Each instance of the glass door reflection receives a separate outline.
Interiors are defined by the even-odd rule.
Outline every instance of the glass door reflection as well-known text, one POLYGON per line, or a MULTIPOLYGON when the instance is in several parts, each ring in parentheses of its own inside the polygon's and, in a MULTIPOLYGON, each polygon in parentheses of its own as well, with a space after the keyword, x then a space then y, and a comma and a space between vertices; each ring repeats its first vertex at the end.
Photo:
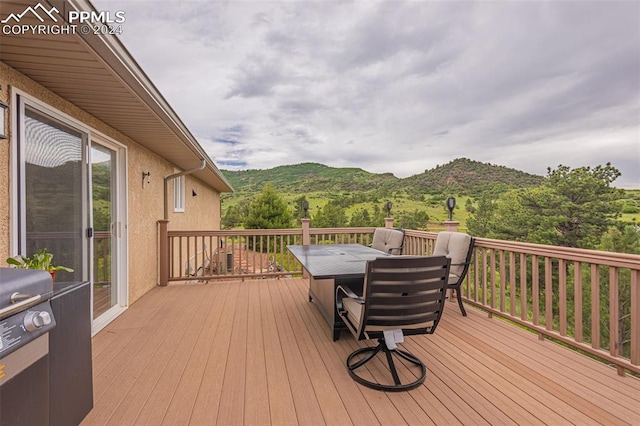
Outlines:
POLYGON ((93 225, 93 316, 94 320, 118 304, 117 265, 117 241, 116 176, 116 165, 117 153, 107 147, 93 143, 91 151, 92 197, 93 225))

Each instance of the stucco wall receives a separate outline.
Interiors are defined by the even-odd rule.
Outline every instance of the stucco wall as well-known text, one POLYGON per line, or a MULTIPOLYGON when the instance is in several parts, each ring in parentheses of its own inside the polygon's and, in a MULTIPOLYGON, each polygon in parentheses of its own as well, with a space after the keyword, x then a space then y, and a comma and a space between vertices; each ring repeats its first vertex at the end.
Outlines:
MULTIPOLYGON (((10 179, 10 139, 0 140, 0 265, 5 266, 5 260, 9 255, 9 223, 10 205, 9 201, 10 179)), ((7 105, 9 104, 9 93, 8 84, 5 75, 5 69, 1 67, 4 64, 0 63, 0 100, 7 105)), ((9 133, 10 122, 9 117, 9 109, 7 109, 5 124, 5 130, 9 133)))
MULTIPOLYGON (((44 102, 52 108, 62 112, 117 141, 127 147, 128 223, 129 302, 133 303, 158 283, 158 242, 157 221, 163 218, 164 208, 163 181, 165 177, 178 171, 173 165, 109 126, 6 65, 0 62, 0 99, 8 105, 12 115, 13 111, 9 95, 10 88, 16 88, 44 102), (150 184, 142 185, 142 172, 150 172, 150 184)), ((168 190, 170 229, 198 230, 203 229, 219 229, 220 221, 220 198, 218 192, 192 176, 187 176, 186 182, 185 213, 173 213, 173 187, 171 183, 168 190), (192 197, 192 188, 197 192, 197 197, 192 197)), ((4 266, 4 259, 10 255, 10 231, 13 221, 10 210, 10 140, 0 140, 0 233, 0 260, 4 266)))
MULTIPOLYGON (((220 219, 220 198, 219 193, 207 190, 207 186, 197 179, 187 174, 185 182, 185 212, 173 212, 174 180, 170 180, 168 188, 169 214, 169 230, 176 230, 193 229, 190 224, 203 224, 200 226, 196 226, 196 229, 219 229, 220 219), (196 196, 192 195, 195 190, 196 196)), ((176 170, 173 173, 180 171, 176 170)))

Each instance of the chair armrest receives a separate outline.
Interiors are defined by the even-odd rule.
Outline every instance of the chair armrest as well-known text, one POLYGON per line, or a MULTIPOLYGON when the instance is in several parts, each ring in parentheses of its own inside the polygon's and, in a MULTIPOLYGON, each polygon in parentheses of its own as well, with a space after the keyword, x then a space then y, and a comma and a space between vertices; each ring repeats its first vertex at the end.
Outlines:
POLYGON ((364 304, 366 302, 362 298, 352 291, 349 287, 343 286, 338 286, 336 289, 336 308, 338 312, 344 312, 343 303, 342 305, 342 300, 345 296, 356 301, 356 302, 360 304, 364 304))
POLYGON ((348 287, 346 286, 338 286, 335 293, 342 292, 348 297, 355 299, 357 299, 358 303, 364 304, 366 302, 365 301, 348 287))

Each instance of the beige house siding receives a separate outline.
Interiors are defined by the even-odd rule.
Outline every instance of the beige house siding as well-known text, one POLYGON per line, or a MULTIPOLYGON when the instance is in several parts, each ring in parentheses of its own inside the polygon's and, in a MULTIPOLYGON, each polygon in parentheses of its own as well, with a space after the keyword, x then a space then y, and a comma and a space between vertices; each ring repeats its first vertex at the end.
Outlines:
MULTIPOLYGON (((220 195, 218 192, 208 191, 207 186, 199 180, 187 175, 185 183, 185 212, 174 212, 174 188, 175 180, 170 180, 168 188, 169 216, 169 230, 193 229, 190 224, 196 223, 196 229, 219 229, 220 219, 220 195), (192 195, 195 190, 196 196, 192 195), (215 221, 215 225, 210 222, 215 221)), ((174 169, 174 173, 179 171, 174 169)))
MULTIPOLYGON (((0 61, 0 100, 9 105, 9 115, 13 116, 14 112, 10 96, 10 90, 17 89, 45 103, 50 107, 63 113, 83 123, 87 126, 113 139, 127 148, 127 176, 128 248, 129 304, 133 303, 158 283, 158 242, 157 221, 163 218, 164 212, 163 178, 178 171, 174 165, 145 148, 118 131, 0 61), (142 185, 142 172, 150 172, 150 184, 142 185)), ((171 181, 168 186, 168 194, 170 229, 194 230, 199 229, 220 229, 220 197, 217 191, 192 176, 186 176, 185 213, 173 213, 173 185, 171 181), (196 191, 197 197, 192 197, 192 189, 196 191)), ((11 144, 10 140, 0 140, 0 163, 2 167, 0 173, 0 259, 4 266, 4 259, 11 255, 11 228, 15 219, 11 217, 10 205, 11 155, 10 150, 11 144)), ((10 120, 6 123, 10 138, 10 120)))
MULTIPOLYGON (((0 140, 0 264, 4 265, 4 261, 9 255, 9 237, 10 191, 10 139, 0 140)), ((5 69, 0 61, 0 100, 9 106, 9 92, 5 69)), ((7 110, 5 125, 6 133, 10 138, 10 125, 9 110, 7 110)))

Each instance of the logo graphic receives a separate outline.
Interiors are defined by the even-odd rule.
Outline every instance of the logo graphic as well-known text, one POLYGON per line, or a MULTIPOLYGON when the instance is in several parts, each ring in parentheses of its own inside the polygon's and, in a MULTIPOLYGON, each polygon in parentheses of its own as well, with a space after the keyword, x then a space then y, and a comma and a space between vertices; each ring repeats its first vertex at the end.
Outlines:
POLYGON ((5 20, 0 21, 2 24, 6 24, 13 20, 16 24, 19 23, 23 16, 30 13, 37 18, 40 22, 44 23, 46 21, 42 17, 38 12, 40 9, 40 13, 45 15, 49 17, 53 22, 59 22, 53 13, 59 14, 59 10, 55 7, 53 7, 48 11, 40 2, 35 7, 28 6, 21 14, 17 14, 12 13, 4 19, 5 20))
POLYGON ((35 35, 92 34, 102 36, 107 35, 122 34, 122 24, 126 20, 124 11, 120 10, 113 13, 109 11, 81 10, 69 10, 66 21, 58 9, 54 6, 49 9, 38 2, 35 6, 28 6, 20 13, 12 13, 0 21, 2 28, 2 34, 9 35, 20 35, 31 34, 35 35), (35 25, 28 23, 36 18, 40 23, 35 25))

